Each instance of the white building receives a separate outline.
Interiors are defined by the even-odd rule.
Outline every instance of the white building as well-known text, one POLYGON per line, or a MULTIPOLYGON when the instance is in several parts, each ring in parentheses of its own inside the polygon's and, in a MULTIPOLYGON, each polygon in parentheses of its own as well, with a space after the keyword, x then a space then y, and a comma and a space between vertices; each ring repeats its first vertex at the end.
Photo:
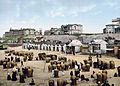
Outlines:
POLYGON ((71 44, 70 42, 68 46, 75 46, 75 52, 77 52, 75 53, 80 52, 80 48, 82 45, 81 41, 77 40, 72 40, 71 44))
POLYGON ((79 24, 69 24, 67 25, 62 25, 61 28, 63 32, 64 30, 64 33, 69 34, 79 34, 83 32, 83 25, 79 24))
POLYGON ((107 24, 105 28, 103 29, 103 33, 107 34, 111 34, 120 33, 120 18, 116 18, 118 19, 113 19, 112 22, 112 24, 107 24))
POLYGON ((107 45, 108 43, 101 39, 96 39, 92 41, 89 45, 89 49, 90 53, 106 53, 107 45))
POLYGON ((120 26, 119 25, 113 24, 109 24, 107 25, 106 26, 106 27, 103 32, 109 34, 111 34, 116 33, 116 29, 120 26))
POLYGON ((117 18, 112 20, 112 24, 115 24, 120 25, 120 18, 117 18))

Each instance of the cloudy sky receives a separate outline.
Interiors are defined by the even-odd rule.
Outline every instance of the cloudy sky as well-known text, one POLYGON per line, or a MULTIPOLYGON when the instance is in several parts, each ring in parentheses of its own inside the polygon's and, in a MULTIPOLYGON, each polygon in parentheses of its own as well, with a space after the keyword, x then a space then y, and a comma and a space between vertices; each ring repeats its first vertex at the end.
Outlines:
POLYGON ((46 29, 50 29, 52 27, 59 27, 63 24, 74 24, 72 23, 82 24, 84 27, 84 32, 102 32, 102 30, 105 25, 106 24, 111 23, 111 20, 115 18, 120 17, 120 5, 119 7, 120 0, 0 0, 0 32, 1 30, 0 37, 5 31, 9 31, 10 26, 11 27, 14 28, 29 27, 38 29, 41 28, 44 30, 46 29))

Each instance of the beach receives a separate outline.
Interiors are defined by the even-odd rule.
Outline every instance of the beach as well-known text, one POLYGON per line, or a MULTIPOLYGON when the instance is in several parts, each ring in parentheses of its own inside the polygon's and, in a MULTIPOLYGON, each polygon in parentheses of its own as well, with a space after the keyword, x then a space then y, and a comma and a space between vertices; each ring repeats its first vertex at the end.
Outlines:
MULTIPOLYGON (((55 81, 60 78, 65 79, 69 82, 70 82, 70 71, 75 69, 69 69, 68 71, 64 71, 64 76, 60 76, 59 78, 54 78, 50 76, 53 75, 49 72, 48 71, 48 65, 51 63, 45 63, 45 61, 40 60, 36 61, 35 58, 36 57, 38 56, 38 53, 45 52, 47 54, 56 54, 58 56, 62 56, 67 57, 67 59, 75 60, 79 63, 82 62, 83 64, 83 60, 88 59, 89 55, 82 55, 79 53, 75 55, 62 53, 60 52, 51 51, 35 50, 31 49, 30 51, 33 52, 34 56, 33 60, 32 61, 28 61, 24 62, 24 66, 30 66, 34 70, 33 74, 33 78, 35 83, 35 86, 48 86, 48 81, 51 79, 55 80, 55 81), (45 71, 44 69, 45 66, 45 71)), ((29 86, 29 82, 30 83, 32 78, 29 78, 25 79, 25 83, 19 83, 19 80, 15 81, 9 81, 6 79, 7 75, 7 73, 12 71, 12 69, 3 69, 2 65, 1 67, 0 65, 0 86, 29 86)), ((92 67, 90 68, 90 72, 80 72, 80 74, 84 74, 85 76, 86 77, 90 79, 89 81, 77 81, 77 86, 97 86, 97 85, 94 80, 90 78, 91 75, 94 70, 97 73, 103 70, 96 69, 92 67)), ((107 69, 108 75, 108 82, 111 84, 109 85, 114 84, 115 86, 119 86, 120 84, 120 78, 118 77, 113 77, 114 73, 118 71, 117 70, 116 68, 114 69, 107 69)), ((120 60, 115 57, 112 57, 104 55, 100 59, 107 62, 112 61, 116 62, 115 63, 115 67, 116 67, 120 66, 120 60)), ((27 49, 22 49, 21 45, 20 47, 9 47, 8 50, 9 50, 13 49, 11 50, 22 51, 28 51, 27 49)), ((1 50, 0 53, 0 60, 4 59, 6 57, 4 51, 6 50, 1 50)), ((96 56, 92 56, 92 60, 94 61, 98 61, 97 60, 96 56)), ((20 66, 20 63, 18 63, 18 66, 20 66)), ((16 77, 19 79, 19 76, 16 77)), ((69 84, 66 86, 70 86, 69 84)))

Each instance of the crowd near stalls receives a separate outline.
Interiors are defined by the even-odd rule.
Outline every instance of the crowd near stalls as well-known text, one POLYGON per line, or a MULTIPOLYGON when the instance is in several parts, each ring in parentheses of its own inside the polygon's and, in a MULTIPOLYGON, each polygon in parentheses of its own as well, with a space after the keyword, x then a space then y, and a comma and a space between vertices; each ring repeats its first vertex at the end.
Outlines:
POLYGON ((23 43, 22 47, 24 48, 22 49, 30 49, 28 50, 32 49, 41 50, 52 51, 63 52, 67 54, 71 54, 75 55, 76 53, 87 54, 95 54, 93 55, 100 54, 105 54, 111 56, 116 56, 118 59, 120 56, 120 46, 118 45, 116 45, 112 44, 112 45, 106 42, 105 40, 99 39, 92 40, 86 43, 81 42, 80 40, 74 39, 75 40, 70 40, 66 42, 62 41, 64 42, 56 40, 52 41, 48 40, 45 41, 45 40, 38 42, 34 42, 30 43, 32 42, 23 43))
MULTIPOLYGON (((28 66, 24 66, 25 61, 26 62, 35 60, 36 61, 43 61, 48 65, 43 65, 46 66, 47 66, 47 73, 50 73, 51 75, 48 81, 48 86, 64 86, 69 85, 74 86, 79 85, 80 80, 81 81, 85 81, 88 82, 92 79, 98 86, 110 86, 109 82, 108 81, 108 72, 107 70, 111 69, 116 69, 118 70, 114 73, 113 77, 120 77, 120 66, 116 67, 115 62, 111 60, 111 61, 108 62, 100 60, 100 58, 103 56, 98 54, 96 56, 97 61, 93 61, 93 59, 91 55, 86 59, 83 60, 83 62, 80 62, 76 60, 71 60, 66 57, 62 56, 59 56, 55 54, 49 54, 42 52, 38 53, 37 57, 34 58, 34 53, 28 50, 29 51, 22 51, 8 50, 4 52, 6 56, 3 60, 0 60, 0 65, 4 66, 3 67, 3 71, 5 69, 12 69, 12 72, 8 72, 8 75, 6 75, 6 79, 9 80, 15 81, 19 80, 19 83, 28 83, 24 81, 26 80, 24 79, 31 78, 31 82, 28 84, 32 85, 36 85, 35 84, 33 77, 34 79, 34 70, 32 67, 28 66), (93 71, 92 75, 91 73, 90 76, 91 77, 87 77, 83 74, 80 73, 82 72, 90 72, 91 68, 97 69, 103 71, 93 71), (65 79, 61 78, 66 75, 65 74, 66 71, 69 71, 69 78, 65 79), (19 64, 21 65, 18 65, 19 64)), ((44 50, 50 49, 47 47, 45 48, 44 46, 40 47, 44 50)), ((34 49, 38 49, 35 46, 31 45, 28 46, 33 48, 34 49)), ((43 72, 45 71, 45 67, 44 66, 43 72)), ((57 48, 53 48, 56 50, 57 50, 57 48)), ((71 41, 71 44, 73 47, 72 43, 71 41)), ((114 84, 111 85, 114 86, 114 84)), ((27 46, 22 46, 25 47, 27 46)))
POLYGON ((78 40, 71 40, 73 41, 69 41, 65 43, 63 43, 60 41, 52 41, 54 42, 46 41, 38 43, 24 43, 23 46, 24 49, 34 49, 41 50, 54 51, 63 52, 67 54, 71 54, 75 55, 75 53, 79 53, 80 51, 80 47, 81 49, 82 43, 78 40))

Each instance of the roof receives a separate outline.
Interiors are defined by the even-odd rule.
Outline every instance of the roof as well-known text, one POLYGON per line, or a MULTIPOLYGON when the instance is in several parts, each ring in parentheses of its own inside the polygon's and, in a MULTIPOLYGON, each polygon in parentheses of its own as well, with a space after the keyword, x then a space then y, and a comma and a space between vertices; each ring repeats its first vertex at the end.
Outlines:
POLYGON ((75 25, 78 26, 84 26, 81 24, 69 24, 65 25, 61 25, 61 27, 73 26, 75 25))
POLYGON ((105 26, 119 26, 119 24, 108 24, 105 26))
POLYGON ((120 21, 120 18, 115 18, 117 19, 113 19, 112 22, 116 22, 120 21))
POLYGON ((82 45, 81 41, 74 39, 76 40, 72 40, 71 44, 70 42, 69 45, 70 46, 82 46, 82 45))
POLYGON ((97 39, 93 40, 91 44, 102 44, 100 43, 109 44, 107 42, 101 39, 97 39))
POLYGON ((20 30, 34 30, 35 32, 35 29, 33 28, 23 28, 20 30))
POLYGON ((45 40, 55 41, 56 40, 63 42, 61 43, 66 43, 71 40, 73 40, 77 38, 76 36, 64 35, 53 35, 49 36, 44 36, 45 38, 45 40))

